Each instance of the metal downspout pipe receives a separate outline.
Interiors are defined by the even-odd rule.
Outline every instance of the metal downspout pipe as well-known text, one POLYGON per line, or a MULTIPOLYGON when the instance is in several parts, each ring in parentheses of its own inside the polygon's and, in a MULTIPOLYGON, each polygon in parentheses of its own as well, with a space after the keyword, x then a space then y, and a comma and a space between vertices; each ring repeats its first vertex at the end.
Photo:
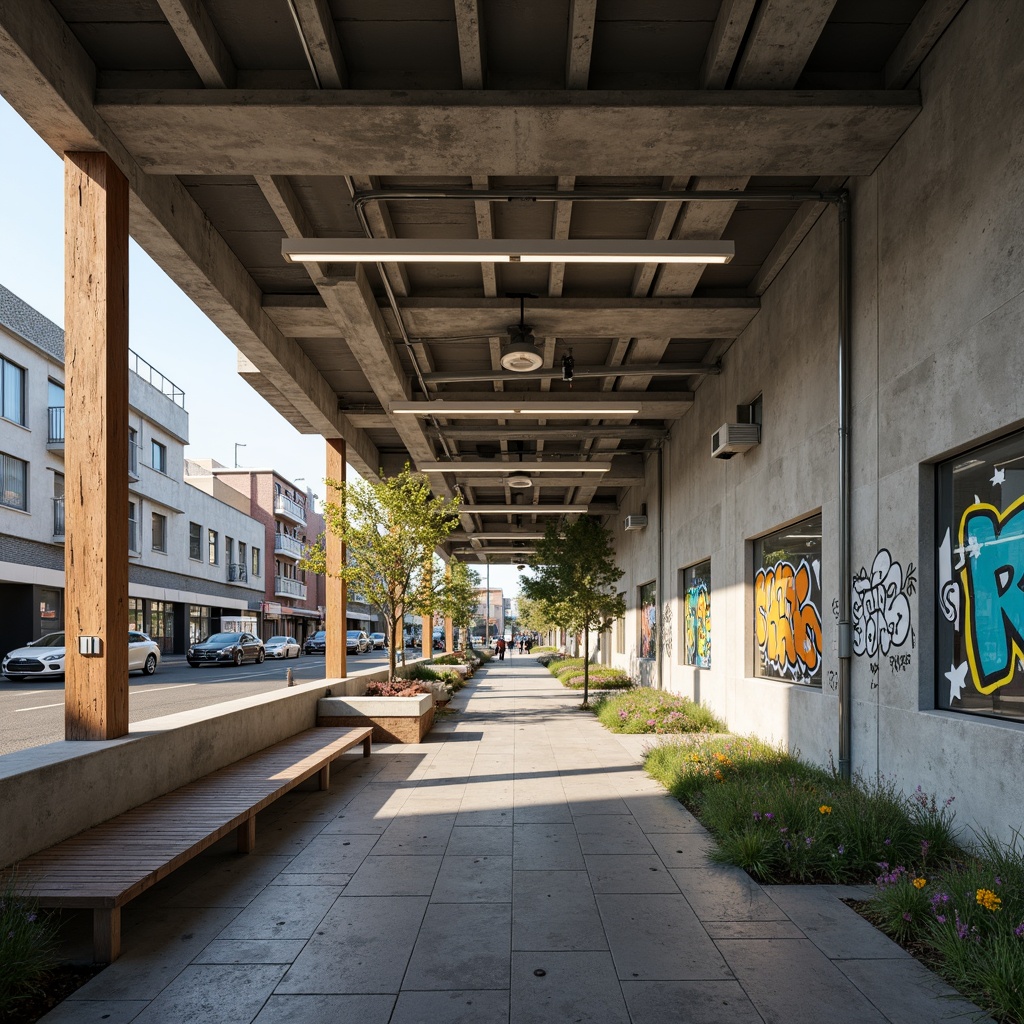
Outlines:
POLYGON ((852 260, 851 255, 850 202, 848 192, 843 192, 837 202, 839 245, 838 406, 838 465, 839 475, 837 496, 838 512, 839 556, 838 686, 839 718, 838 766, 842 779, 850 780, 851 775, 851 744, 852 596, 850 454, 851 291, 852 260))
MULTIPOLYGON (((664 498, 663 475, 663 443, 659 443, 656 450, 657 454, 657 495, 658 517, 658 559, 656 589, 657 599, 664 608, 663 572, 664 558, 664 498)), ((663 664, 665 625, 663 620, 657 635, 656 681, 658 690, 663 690, 663 664)))

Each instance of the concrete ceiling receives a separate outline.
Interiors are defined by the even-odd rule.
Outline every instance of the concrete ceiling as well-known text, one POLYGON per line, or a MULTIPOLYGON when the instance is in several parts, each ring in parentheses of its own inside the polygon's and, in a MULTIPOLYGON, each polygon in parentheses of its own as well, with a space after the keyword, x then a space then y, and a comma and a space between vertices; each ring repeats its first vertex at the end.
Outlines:
POLYGON ((536 532, 548 520, 540 505, 583 504, 598 514, 615 514, 644 461, 759 309, 759 298, 825 207, 795 194, 832 189, 875 168, 921 109, 913 75, 964 0, 306 0, 0 0, 0 90, 56 152, 104 149, 118 162, 132 187, 132 234, 237 345, 241 375, 300 431, 347 439, 350 462, 369 477, 411 461, 586 459, 613 465, 600 481, 551 474, 524 492, 509 489, 502 476, 432 476, 439 492, 461 490, 469 506, 515 505, 522 513, 464 515, 459 546, 515 562, 515 532, 536 532), (362 237, 429 239, 503 238, 732 239, 737 258, 722 266, 421 264, 356 267, 287 264, 279 254, 283 237, 362 237), (511 391, 518 401, 571 399, 586 408, 611 391, 639 400, 641 413, 624 417, 418 417, 391 413, 396 401, 507 401, 511 391), (519 316, 517 293, 527 293, 526 312, 545 364, 536 375, 509 375, 498 364, 508 328, 519 316), (661 193, 692 190, 736 192, 735 201, 683 202, 661 193), (578 370, 571 389, 556 372, 570 347, 578 370))

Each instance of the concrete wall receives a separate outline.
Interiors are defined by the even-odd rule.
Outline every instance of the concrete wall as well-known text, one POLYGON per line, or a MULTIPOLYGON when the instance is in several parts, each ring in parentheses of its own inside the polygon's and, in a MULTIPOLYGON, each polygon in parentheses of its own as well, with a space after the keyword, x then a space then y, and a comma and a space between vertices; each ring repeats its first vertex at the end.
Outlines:
MULTIPOLYGON (((1024 425, 1024 260, 1024 208, 1019 199, 1024 129, 1024 67, 1019 58, 1019 39, 1024 37, 1024 7, 1009 0, 970 0, 921 69, 923 111, 872 176, 850 182, 853 208, 853 569, 869 571, 882 548, 901 569, 912 628, 905 642, 886 653, 853 658, 853 769, 896 777, 903 786, 955 797, 959 822, 1002 834, 1024 825, 1024 800, 1015 768, 1024 762, 1024 724, 936 709, 936 688, 949 668, 936 662, 936 592, 935 463, 1024 425)), ((763 297, 763 309, 725 356, 723 375, 704 379, 690 413, 678 422, 664 450, 665 503, 661 606, 663 680, 666 687, 704 700, 734 729, 781 741, 821 764, 837 753, 836 634, 837 566, 837 221, 829 208, 763 297), (822 516, 821 602, 823 686, 815 687, 754 677, 752 539, 818 511, 822 516), (712 668, 699 671, 681 664, 681 569, 710 556, 712 565, 712 668), (759 393, 763 394, 763 444, 726 462, 710 458, 710 434, 759 393)), ((612 659, 653 683, 657 674, 637 662, 637 586, 657 575, 657 459, 650 459, 646 485, 630 493, 623 515, 646 503, 651 525, 641 533, 616 532, 627 596, 626 653, 612 659)))
POLYGON ((0 756, 0 805, 3 809, 4 826, 0 831, 0 866, 7 865, 235 761, 315 725, 317 702, 332 687, 335 694, 362 695, 368 682, 387 678, 388 666, 353 674, 344 680, 326 679, 165 717, 132 724, 129 736, 117 740, 90 742, 59 742, 0 756))

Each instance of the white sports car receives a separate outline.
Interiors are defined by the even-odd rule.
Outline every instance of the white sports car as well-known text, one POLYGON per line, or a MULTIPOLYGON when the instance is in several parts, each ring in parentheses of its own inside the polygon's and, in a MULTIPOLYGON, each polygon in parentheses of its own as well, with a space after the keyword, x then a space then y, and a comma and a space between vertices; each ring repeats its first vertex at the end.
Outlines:
MULTIPOLYGON (((65 670, 65 634, 61 632, 47 634, 24 647, 9 652, 3 657, 2 670, 5 677, 13 681, 21 681, 27 677, 36 678, 63 677, 65 670)), ((155 672, 160 659, 160 647, 149 636, 139 631, 128 631, 128 672, 139 671, 150 676, 155 672)))

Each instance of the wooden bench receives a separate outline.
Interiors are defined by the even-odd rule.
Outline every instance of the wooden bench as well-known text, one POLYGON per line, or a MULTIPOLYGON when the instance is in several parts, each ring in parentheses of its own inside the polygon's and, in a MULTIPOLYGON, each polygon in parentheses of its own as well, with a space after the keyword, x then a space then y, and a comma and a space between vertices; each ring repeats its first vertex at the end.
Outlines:
POLYGON ((120 907, 235 829, 239 853, 250 853, 255 847, 255 814, 308 778, 318 774, 321 790, 329 787, 331 761, 362 742, 364 758, 370 756, 372 727, 343 730, 314 728, 227 766, 23 860, 3 873, 15 879, 16 891, 35 900, 42 907, 93 908, 94 958, 101 963, 112 962, 120 953, 120 907))

